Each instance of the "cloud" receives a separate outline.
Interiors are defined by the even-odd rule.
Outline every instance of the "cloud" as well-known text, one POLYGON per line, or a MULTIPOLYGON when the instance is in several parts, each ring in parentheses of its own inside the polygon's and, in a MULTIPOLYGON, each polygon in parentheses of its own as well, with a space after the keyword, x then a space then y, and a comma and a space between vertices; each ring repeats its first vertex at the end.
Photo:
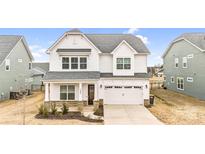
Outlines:
POLYGON ((144 36, 140 35, 136 35, 136 37, 140 38, 144 44, 149 44, 148 38, 144 36))
POLYGON ((47 49, 42 47, 43 46, 37 45, 30 45, 29 47, 35 59, 38 59, 43 57, 46 56, 46 53, 45 53, 47 49))
POLYGON ((129 28, 131 29, 127 29, 129 30, 124 32, 126 34, 134 34, 140 30, 137 28, 129 28))

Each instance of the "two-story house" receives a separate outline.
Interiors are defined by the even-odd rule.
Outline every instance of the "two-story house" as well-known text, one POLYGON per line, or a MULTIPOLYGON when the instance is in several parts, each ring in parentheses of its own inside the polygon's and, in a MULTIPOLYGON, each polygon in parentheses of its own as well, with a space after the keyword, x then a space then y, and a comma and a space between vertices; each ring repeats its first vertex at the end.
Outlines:
POLYGON ((203 80, 205 76, 205 60, 204 62, 205 56, 205 33, 185 33, 175 39, 168 47, 166 51, 163 55, 164 65, 164 73, 166 77, 165 85, 168 89, 195 97, 204 100, 205 98, 205 83, 203 80))
POLYGON ((45 85, 45 102, 83 101, 90 105, 92 105, 95 100, 103 99, 105 104, 143 104, 145 99, 149 99, 149 82, 147 70, 147 57, 149 53, 148 49, 140 39, 133 35, 129 34, 85 34, 77 29, 73 29, 67 32, 61 37, 49 48, 47 52, 49 55, 49 72, 47 72, 43 80, 45 85))
POLYGON ((31 81, 31 72, 32 62, 33 58, 26 41, 23 36, 7 35, 0 35, 0 100, 10 99, 10 92, 17 92, 24 91, 27 89, 31 89, 30 85, 31 81))

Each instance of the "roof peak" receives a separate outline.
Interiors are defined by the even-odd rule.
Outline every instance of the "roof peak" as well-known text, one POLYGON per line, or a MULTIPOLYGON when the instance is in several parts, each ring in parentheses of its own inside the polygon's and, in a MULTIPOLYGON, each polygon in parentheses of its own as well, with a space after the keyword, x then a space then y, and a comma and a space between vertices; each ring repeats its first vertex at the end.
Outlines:
POLYGON ((70 30, 69 29, 68 33, 82 33, 78 28, 74 28, 70 30))

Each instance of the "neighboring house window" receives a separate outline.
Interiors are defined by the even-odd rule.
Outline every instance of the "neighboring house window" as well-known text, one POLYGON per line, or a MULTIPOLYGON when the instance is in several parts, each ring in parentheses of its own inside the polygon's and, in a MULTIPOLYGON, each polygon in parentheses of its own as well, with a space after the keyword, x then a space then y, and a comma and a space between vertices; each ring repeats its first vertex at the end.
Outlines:
POLYGON ((32 69, 32 63, 29 63, 29 70, 32 69))
POLYGON ((172 75, 171 79, 171 83, 174 83, 174 77, 172 75))
POLYGON ((177 58, 175 58, 175 67, 178 68, 179 63, 179 59, 177 58))
POLYGON ((129 58, 117 58, 117 69, 131 69, 131 59, 129 58))
POLYGON ((71 57, 71 69, 78 69, 78 57, 71 57))
POLYGON ((183 67, 183 68, 187 68, 187 57, 183 57, 182 61, 183 65, 182 63, 183 67))
POLYGON ((63 57, 62 60, 62 69, 69 69, 69 57, 63 57))
POLYGON ((187 77, 187 82, 193 82, 193 77, 187 77))
POLYGON ((182 90, 184 90, 184 78, 182 78, 178 77, 177 80, 177 89, 182 90))
POLYGON ((80 69, 87 69, 87 58, 85 57, 80 57, 80 69))
POLYGON ((23 60, 22 59, 18 59, 18 62, 21 63, 22 63, 23 60))
POLYGON ((187 54, 187 58, 190 59, 194 57, 194 55, 193 54, 189 54, 188 56, 187 54))
POLYGON ((74 100, 75 98, 75 86, 73 85, 61 85, 60 88, 60 99, 63 100, 74 100))
POLYGON ((10 71, 10 59, 6 59, 5 62, 5 69, 6 71, 10 71))

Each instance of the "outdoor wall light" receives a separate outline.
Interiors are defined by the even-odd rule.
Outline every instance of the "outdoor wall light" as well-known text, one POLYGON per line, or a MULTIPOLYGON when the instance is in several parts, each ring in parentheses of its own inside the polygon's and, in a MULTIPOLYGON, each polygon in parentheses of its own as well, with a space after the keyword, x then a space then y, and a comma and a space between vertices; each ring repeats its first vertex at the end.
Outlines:
POLYGON ((145 87, 147 90, 148 87, 146 83, 145 87))
POLYGON ((100 88, 102 88, 102 84, 101 83, 100 88))

